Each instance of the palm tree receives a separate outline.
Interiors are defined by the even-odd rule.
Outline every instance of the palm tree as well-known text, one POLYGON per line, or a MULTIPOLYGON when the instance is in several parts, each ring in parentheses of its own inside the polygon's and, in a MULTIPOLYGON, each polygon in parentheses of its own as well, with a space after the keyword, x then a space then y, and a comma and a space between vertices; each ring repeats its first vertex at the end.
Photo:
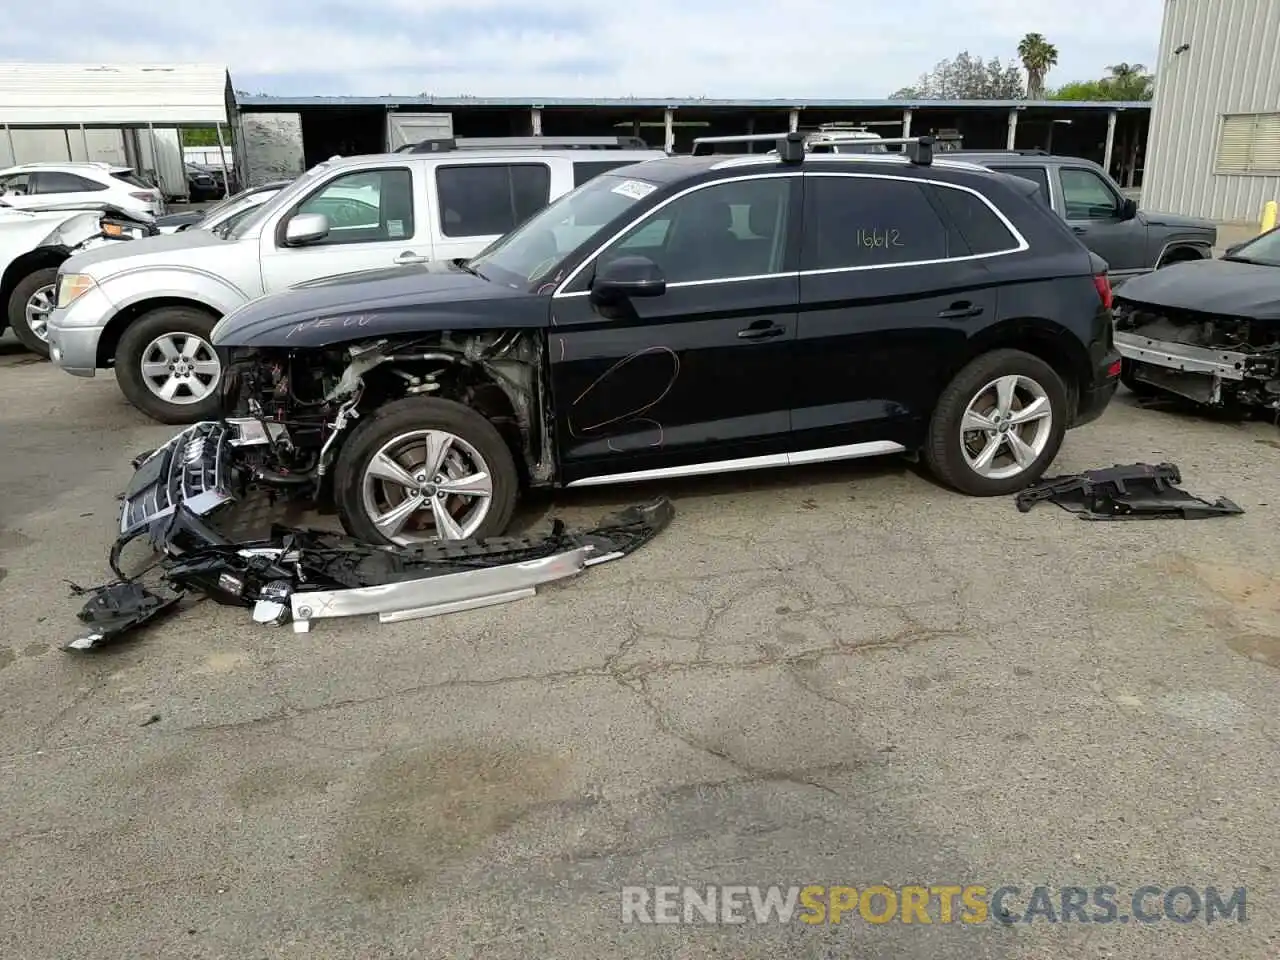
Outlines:
POLYGON ((1058 62, 1058 52, 1055 46, 1047 41, 1041 33, 1027 33, 1017 46, 1017 52, 1027 73, 1027 97, 1031 100, 1044 99, 1044 83, 1047 72, 1058 62))
POLYGON ((1111 92, 1115 100, 1134 101, 1151 99, 1154 83, 1154 79, 1145 65, 1138 63, 1119 63, 1108 67, 1110 75, 1103 81, 1111 92))

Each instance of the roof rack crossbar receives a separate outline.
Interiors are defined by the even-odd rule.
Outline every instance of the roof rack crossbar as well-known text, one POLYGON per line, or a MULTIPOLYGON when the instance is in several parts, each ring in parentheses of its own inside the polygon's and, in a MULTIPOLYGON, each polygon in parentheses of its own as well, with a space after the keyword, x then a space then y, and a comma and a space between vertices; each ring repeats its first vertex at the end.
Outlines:
MULTIPOLYGON (((714 153, 714 149, 701 150, 700 147, 713 147, 719 144, 736 144, 775 141, 780 159, 784 162, 797 163, 803 159, 806 136, 798 131, 784 134, 750 134, 726 136, 702 137, 694 139, 692 153, 695 157, 714 153)), ((834 142, 863 143, 890 146, 914 147, 904 152, 913 164, 929 166, 932 162, 934 138, 930 136, 876 139, 851 137, 845 138, 837 136, 830 138, 825 137, 819 142, 830 143, 834 142)))
POLYGON ((431 138, 403 145, 394 152, 428 153, 473 150, 550 150, 583 149, 602 150, 655 149, 640 137, 621 135, 609 136, 566 137, 550 136, 524 136, 457 138, 431 138))

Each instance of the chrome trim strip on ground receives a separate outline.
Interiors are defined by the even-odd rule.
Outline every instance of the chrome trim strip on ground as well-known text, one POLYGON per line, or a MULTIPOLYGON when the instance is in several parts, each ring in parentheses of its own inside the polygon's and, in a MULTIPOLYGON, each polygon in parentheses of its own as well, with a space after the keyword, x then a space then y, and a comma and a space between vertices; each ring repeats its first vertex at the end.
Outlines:
POLYGON ((592 545, 582 547, 535 560, 359 588, 295 592, 289 598, 295 633, 309 632, 311 620, 364 615, 392 615, 435 608, 465 604, 481 605, 479 601, 501 602, 494 598, 509 594, 516 594, 545 583, 573 576, 582 572, 597 550, 592 545))
POLYGON ((1173 342, 1156 340, 1125 332, 1115 332, 1114 337, 1115 345, 1119 353, 1127 359, 1188 373, 1208 374, 1235 381, 1242 381, 1245 375, 1243 369, 1250 356, 1239 352, 1215 350, 1173 342))
POLYGON ((905 446, 889 441, 872 441, 862 443, 842 445, 784 454, 775 454, 629 472, 594 476, 570 482, 567 487, 584 487, 716 474, 766 468, 772 468, 861 458, 905 452, 905 446))

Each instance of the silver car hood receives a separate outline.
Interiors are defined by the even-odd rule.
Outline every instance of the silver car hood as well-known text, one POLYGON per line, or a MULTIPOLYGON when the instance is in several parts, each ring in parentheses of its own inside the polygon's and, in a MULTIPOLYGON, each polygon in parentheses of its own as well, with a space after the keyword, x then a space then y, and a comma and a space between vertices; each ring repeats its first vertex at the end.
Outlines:
POLYGON ((231 241, 224 240, 205 230, 187 230, 179 233, 142 238, 110 247, 104 247, 77 254, 66 262, 60 270, 64 273, 89 273, 95 276, 108 275, 143 265, 139 260, 160 263, 183 259, 183 253, 205 247, 223 245, 231 241))

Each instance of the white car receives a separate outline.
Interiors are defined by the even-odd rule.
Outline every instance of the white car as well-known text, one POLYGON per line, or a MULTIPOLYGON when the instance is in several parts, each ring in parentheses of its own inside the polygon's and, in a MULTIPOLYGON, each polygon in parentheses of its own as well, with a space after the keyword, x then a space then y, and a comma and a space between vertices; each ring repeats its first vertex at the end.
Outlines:
MULTIPOLYGON (((667 157, 664 150, 450 150, 341 158, 318 164, 229 228, 195 229, 128 242, 78 255, 60 268, 57 304, 48 323, 51 361, 73 376, 94 377, 99 369, 114 369, 118 385, 130 402, 159 422, 177 424, 215 418, 220 408, 221 361, 209 338, 218 319, 255 298, 311 280, 370 269, 411 268, 430 262, 472 257, 546 205, 605 170, 667 157)), ((599 225, 575 224, 574 229, 589 232, 599 225)))
POLYGON ((9 328, 24 346, 42 356, 48 356, 47 318, 54 305, 58 266, 73 254, 152 234, 155 229, 149 218, 128 219, 109 205, 56 203, 41 208, 15 209, 0 199, 0 333, 9 328))
POLYGON ((0 199, 13 208, 45 206, 53 201, 84 202, 111 204, 125 210, 151 216, 162 216, 165 211, 164 197, 161 191, 138 176, 131 168, 100 162, 51 162, 23 164, 0 170, 0 199))

